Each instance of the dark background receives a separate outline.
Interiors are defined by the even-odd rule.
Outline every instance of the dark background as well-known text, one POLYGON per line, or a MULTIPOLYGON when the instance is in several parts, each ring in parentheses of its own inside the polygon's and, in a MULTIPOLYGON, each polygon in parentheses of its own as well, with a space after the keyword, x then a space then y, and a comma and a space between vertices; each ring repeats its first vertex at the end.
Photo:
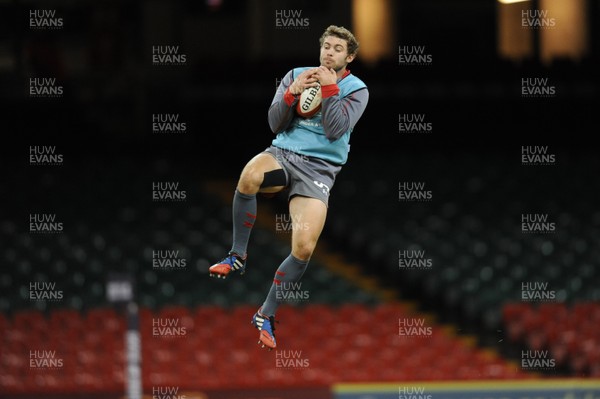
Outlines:
MULTIPOLYGON (((1 98, 4 110, 2 158, 4 182, 2 214, 16 221, 26 220, 28 214, 43 209, 90 222, 114 218, 120 208, 147 200, 147 188, 158 179, 180 181, 190 190, 210 179, 221 178, 234 181, 247 161, 270 144, 273 137, 267 122, 267 112, 277 83, 291 67, 318 63, 318 38, 330 23, 352 28, 352 1, 229 1, 213 2, 205 1, 7 2, 0 3, 0 29, 2 41, 1 98), (28 82, 31 77, 54 77, 65 90, 61 98, 33 98, 28 95, 28 82), (55 146, 65 161, 58 167, 30 167, 29 146, 55 146), (180 135, 152 133, 151 121, 153 113, 178 114, 188 130, 180 135), (29 27, 29 9, 54 9, 65 25, 57 30, 36 30, 29 27), (152 65, 152 45, 175 45, 187 58, 185 65, 162 66, 152 65), (300 10, 310 25, 304 29, 280 29, 275 26, 275 10, 300 10)), ((461 204, 463 214, 478 208, 490 231, 523 209, 551 212, 582 212, 582 218, 593 218, 586 209, 598 198, 596 139, 600 1, 587 1, 588 45, 581 59, 557 58, 543 64, 536 49, 521 60, 507 60, 498 53, 498 5, 497 1, 460 0, 392 1, 392 52, 375 62, 365 63, 359 56, 349 68, 369 86, 370 102, 352 134, 350 159, 338 179, 358 187, 349 201, 364 201, 364 215, 379 209, 395 217, 436 213, 435 208, 397 207, 394 194, 379 200, 375 182, 383 180, 384 191, 394 193, 399 181, 426 181, 440 199, 461 204), (555 168, 521 168, 521 146, 547 146, 557 159, 555 168), (545 77, 557 88, 555 98, 523 98, 520 94, 521 77, 545 77), (399 134, 397 115, 401 114, 424 114, 434 128, 429 134, 399 134), (398 45, 424 46, 434 61, 424 66, 398 65, 398 45), (441 187, 452 187, 445 195, 441 187)), ((337 239, 342 248, 355 245, 368 230, 359 227, 337 239)), ((332 214, 323 234, 329 235, 341 213, 332 214)), ((332 206, 349 199, 332 195, 332 206)), ((374 215, 371 224, 385 225, 374 215)))
MULTIPOLYGON (((10 62, 2 71, 2 97, 6 113, 4 153, 24 162, 29 145, 57 145, 65 154, 66 162, 85 161, 96 154, 101 160, 118 156, 146 159, 164 158, 189 162, 190 168, 228 175, 239 170, 252 155, 270 143, 272 137, 265 117, 276 83, 291 67, 318 63, 318 37, 329 23, 352 27, 350 1, 224 2, 214 10, 205 2, 169 2, 153 1, 95 2, 85 1, 76 3, 48 2, 38 7, 54 7, 65 22, 63 30, 29 30, 27 15, 34 3, 8 2, 1 3, 3 56, 10 62), (188 126, 188 133, 177 138, 152 135, 150 123, 152 113, 179 113, 188 126), (37 99, 27 96, 28 78, 54 76, 65 89, 61 99, 37 99), (152 45, 178 45, 189 61, 183 66, 153 66, 151 60, 152 45), (275 9, 300 9, 310 20, 309 29, 285 30, 275 28, 272 15, 275 9), (228 155, 228 162, 218 162, 228 155)), ((597 93, 598 1, 589 1, 590 37, 587 55, 581 60, 558 59, 545 66, 534 56, 517 63, 500 58, 497 49, 496 1, 431 1, 394 2, 395 45, 420 44, 434 57, 431 66, 398 66, 397 53, 372 65, 363 64, 359 56, 350 69, 367 83, 372 99, 352 138, 352 157, 430 157, 435 163, 436 153, 497 154, 511 159, 523 145, 554 145, 571 152, 589 149, 593 138, 593 100, 597 93), (425 113, 435 126, 433 134, 423 137, 397 134, 398 113, 425 113), (550 99, 524 99, 520 97, 520 78, 530 76, 548 77, 557 88, 557 97, 550 99)))
MULTIPOLYGON (((122 207, 147 199, 147 186, 161 178, 182 181, 190 188, 217 177, 235 181, 246 161, 270 144, 273 136, 267 124, 267 112, 278 80, 292 67, 317 63, 319 37, 330 23, 352 28, 352 2, 348 1, 227 1, 217 2, 181 1, 31 2, 7 1, 0 3, 2 49, 1 96, 4 111, 2 156, 3 192, 2 217, 25 221, 28 214, 43 209, 90 221, 111 217, 122 207), (65 21, 62 30, 36 30, 29 28, 28 17, 31 8, 51 8, 65 21), (61 98, 33 98, 28 95, 28 82, 31 77, 55 77, 65 90, 61 98), (28 164, 29 146, 54 146, 65 159, 60 167, 33 167, 28 164), (152 113, 177 114, 187 125, 187 133, 176 135, 152 133, 152 113), (177 45, 188 60, 181 66, 152 66, 151 48, 157 45, 177 45), (300 10, 310 23, 306 29, 278 29, 274 22, 274 10, 300 10)), ((363 213, 384 209, 391 215, 428 213, 418 206, 398 209, 394 194, 380 203, 371 183, 382 178, 385 190, 393 193, 399 181, 425 180, 434 188, 453 187, 447 198, 462 204, 465 212, 481 206, 491 229, 505 217, 514 218, 525 202, 530 209, 583 213, 598 197, 596 135, 600 1, 587 1, 588 47, 581 59, 557 58, 542 64, 536 51, 519 61, 503 59, 497 50, 497 1, 393 1, 393 52, 372 64, 358 58, 349 68, 369 86, 370 102, 352 134, 350 160, 338 178, 358 187, 353 197, 369 204, 363 213), (555 168, 521 168, 520 161, 521 146, 547 146, 558 160, 555 168), (523 77, 547 77, 558 94, 551 98, 522 98, 519 88, 523 77), (399 134, 397 123, 399 114, 423 113, 434 128, 429 134, 399 134), (397 46, 418 45, 434 58, 430 66, 398 65, 397 46), (486 178, 490 191, 468 191, 486 178)), ((330 231, 336 220, 332 215, 324 234, 330 231)), ((347 201, 332 195, 332 203, 347 201)), ((338 237, 342 247, 350 243, 338 237)), ((352 234, 361 235, 360 226, 352 234)), ((591 211, 581 217, 592 218, 591 211)))
MULTIPOLYGON (((357 58, 349 68, 368 85, 370 96, 368 107, 352 133, 350 159, 336 181, 323 238, 351 262, 361 262, 364 274, 395 290, 399 298, 419 300, 419 308, 434 311, 442 322, 454 322, 460 333, 477 333, 483 345, 496 345, 505 355, 518 357, 518 349, 498 345, 501 300, 486 312, 486 290, 467 292, 466 284, 444 285, 440 276, 459 262, 460 255, 471 256, 483 241, 492 255, 505 256, 505 242, 523 242, 523 250, 510 265, 531 271, 560 270, 554 288, 573 292, 566 282, 579 278, 588 291, 565 299, 600 300, 598 285, 579 272, 578 266, 597 268, 597 239, 600 226, 597 135, 600 0, 587 0, 588 46, 581 59, 558 58, 543 64, 536 52, 518 61, 503 58, 498 52, 498 2, 491 0, 401 0, 393 2, 393 51, 373 64, 357 58), (456 244, 458 255, 428 275, 403 274, 380 265, 397 262, 397 249, 406 247, 416 236, 430 253, 456 244), (540 257, 543 238, 524 237, 517 229, 521 213, 548 213, 562 230, 549 238, 557 249, 552 256, 540 257), (425 181, 436 201, 426 204, 398 204, 398 181, 425 181), (558 162, 550 167, 521 167, 521 146, 547 146, 558 162), (521 78, 546 77, 558 90, 553 98, 521 98, 521 78), (402 45, 420 45, 434 58, 430 66, 398 65, 398 47, 402 45), (434 131, 427 134, 399 134, 398 114, 425 114, 434 131), (571 240, 585 242, 583 255, 570 264, 561 257, 572 254, 571 240), (434 229, 441 219, 447 229, 434 229), (464 233, 470 241, 460 248, 464 233)), ((180 181, 190 194, 186 207, 204 206, 201 186, 211 179, 235 180, 248 160, 269 145, 273 137, 266 120, 277 82, 293 67, 318 64, 318 39, 330 23, 353 29, 351 0, 301 1, 90 1, 76 1, 0 1, 0 96, 2 119, 0 219, 4 220, 3 233, 10 239, 26 236, 28 214, 39 212, 56 213, 76 237, 79 224, 103 231, 116 243, 167 227, 155 215, 149 197, 151 183, 158 180, 180 181), (31 77, 53 77, 65 89, 61 98, 33 98, 28 95, 28 82, 31 77), (54 9, 65 22, 61 30, 30 30, 29 9, 54 9), (153 113, 178 114, 188 127, 184 134, 153 134, 151 124, 153 113), (188 60, 181 66, 152 66, 152 45, 176 45, 188 60), (53 146, 65 157, 62 166, 29 166, 29 146, 53 146), (308 29, 276 29, 274 10, 300 10, 310 21, 308 29), (123 210, 138 210, 133 222, 123 222, 123 210)), ((18 297, 17 289, 1 282, 8 293, 0 301, 3 312, 15 310, 9 296, 18 297)), ((193 256, 213 262, 212 255, 192 247, 193 256)), ((272 205, 284 212, 285 198, 277 196, 272 205)), ((37 237, 35 242, 50 242, 53 237, 37 237)), ((492 263, 486 257, 474 270, 492 263)), ((7 254, 13 243, 0 243, 7 254)), ((22 257, 39 256, 36 248, 22 257)))

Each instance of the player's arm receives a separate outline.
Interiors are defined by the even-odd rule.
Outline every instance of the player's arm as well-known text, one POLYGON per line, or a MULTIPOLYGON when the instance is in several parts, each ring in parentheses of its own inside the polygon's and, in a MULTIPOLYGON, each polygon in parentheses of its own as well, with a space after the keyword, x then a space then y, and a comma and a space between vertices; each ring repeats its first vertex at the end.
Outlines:
POLYGON ((343 98, 339 97, 339 88, 335 84, 334 87, 322 87, 322 123, 327 139, 332 142, 338 139, 355 126, 365 110, 369 97, 369 93, 367 88, 360 89, 350 94, 343 98))
POLYGON ((268 112, 268 120, 271 130, 276 134, 287 129, 295 115, 294 110, 301 92, 307 87, 311 87, 316 86, 317 79, 311 76, 316 69, 310 69, 303 72, 294 78, 293 71, 289 71, 284 77, 281 82, 274 97, 268 112))
POLYGON ((292 71, 289 71, 282 80, 273 99, 268 111, 268 121, 272 132, 276 134, 286 129, 295 115, 293 110, 298 100, 298 96, 293 95, 290 91, 289 88, 293 82, 293 78, 292 71))
POLYGON ((315 75, 321 83, 322 97, 321 120, 326 137, 331 142, 336 140, 353 128, 365 110, 368 101, 369 95, 367 88, 360 89, 341 98, 339 94, 340 90, 337 84, 337 79, 336 72, 332 69, 320 66, 315 73, 315 75))

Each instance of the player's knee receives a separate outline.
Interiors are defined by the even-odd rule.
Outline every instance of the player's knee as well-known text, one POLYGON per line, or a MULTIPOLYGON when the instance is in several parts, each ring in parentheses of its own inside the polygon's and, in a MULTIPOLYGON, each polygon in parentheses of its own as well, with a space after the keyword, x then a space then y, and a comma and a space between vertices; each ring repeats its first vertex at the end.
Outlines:
POLYGON ((263 179, 264 174, 253 169, 243 171, 238 183, 238 190, 245 194, 254 194, 258 192, 263 179))
POLYGON ((293 250, 293 254, 296 258, 301 260, 306 261, 310 259, 313 253, 317 243, 312 240, 303 240, 298 242, 294 246, 293 250))

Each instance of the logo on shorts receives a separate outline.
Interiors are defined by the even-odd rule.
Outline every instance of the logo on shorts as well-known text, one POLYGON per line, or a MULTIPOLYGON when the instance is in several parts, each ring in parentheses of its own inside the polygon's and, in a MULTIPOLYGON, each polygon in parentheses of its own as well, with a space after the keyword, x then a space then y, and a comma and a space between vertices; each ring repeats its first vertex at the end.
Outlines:
POLYGON ((314 180, 313 183, 322 190, 322 191, 326 196, 330 196, 329 195, 330 188, 324 183, 314 180))

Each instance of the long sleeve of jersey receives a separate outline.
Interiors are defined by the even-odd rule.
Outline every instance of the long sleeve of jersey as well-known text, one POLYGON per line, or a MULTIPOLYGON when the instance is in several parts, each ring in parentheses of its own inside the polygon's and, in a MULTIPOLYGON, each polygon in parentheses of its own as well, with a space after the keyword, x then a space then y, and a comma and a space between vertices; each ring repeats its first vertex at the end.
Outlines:
MULTIPOLYGON (((368 103, 369 93, 366 87, 358 90, 343 97, 339 96, 340 90, 337 84, 322 86, 322 106, 321 110, 322 116, 321 121, 325 135, 330 142, 337 140, 353 128, 362 115, 368 103)), ((277 134, 286 130, 297 115, 294 109, 299 99, 289 92, 289 87, 293 82, 293 71, 289 71, 282 80, 274 97, 268 112, 268 122, 273 133, 277 134)))
POLYGON ((279 86, 268 111, 268 119, 269 125, 273 133, 276 134, 286 130, 295 115, 294 107, 299 100, 289 92, 288 88, 293 82, 292 71, 289 71, 282 80, 279 86))
POLYGON ((369 93, 367 88, 360 89, 342 98, 339 95, 339 88, 334 84, 322 87, 322 124, 326 136, 329 141, 335 141, 355 126, 365 109, 369 98, 369 93))

